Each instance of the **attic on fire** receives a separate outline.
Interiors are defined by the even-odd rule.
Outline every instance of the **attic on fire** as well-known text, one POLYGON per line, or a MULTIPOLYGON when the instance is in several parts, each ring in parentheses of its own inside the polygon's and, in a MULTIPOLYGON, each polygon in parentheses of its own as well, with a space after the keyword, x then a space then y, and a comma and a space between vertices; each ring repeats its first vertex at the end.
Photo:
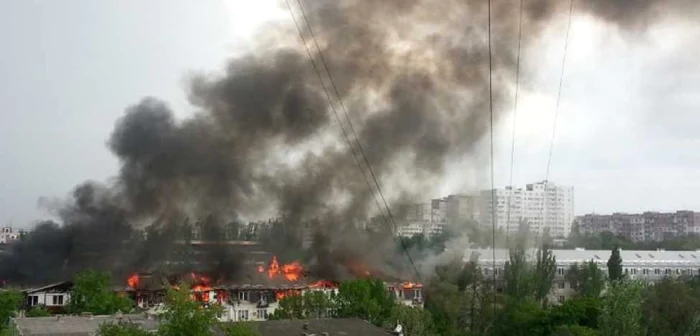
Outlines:
MULTIPOLYGON (((330 294, 338 292, 338 283, 322 279, 312 279, 305 273, 302 264, 297 262, 282 265, 274 255, 266 266, 257 265, 246 275, 244 280, 228 283, 218 283, 204 275, 193 273, 178 277, 165 277, 152 274, 133 274, 127 280, 127 287, 122 289, 143 309, 158 310, 165 298, 167 291, 171 286, 177 288, 178 283, 187 282, 191 287, 192 297, 203 305, 218 304, 224 308, 223 320, 234 321, 248 321, 265 320, 278 309, 280 300, 291 295, 301 295, 310 291, 319 291, 330 294)), ((423 307, 422 285, 410 282, 397 282, 385 281, 385 285, 399 303, 415 307, 423 307)), ((370 275, 369 270, 362 273, 370 275)))

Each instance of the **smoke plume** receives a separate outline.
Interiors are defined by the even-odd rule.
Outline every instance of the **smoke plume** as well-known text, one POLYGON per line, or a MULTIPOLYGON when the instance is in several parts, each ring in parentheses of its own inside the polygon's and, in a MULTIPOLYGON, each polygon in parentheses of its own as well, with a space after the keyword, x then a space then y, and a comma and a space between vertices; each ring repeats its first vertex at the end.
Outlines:
MULTIPOLYGON (((147 268, 174 256, 179 229, 200 220, 220 223, 272 214, 281 216, 285 232, 296 237, 307 229, 316 234, 312 257, 319 275, 338 276, 338 265, 358 262, 398 274, 408 274, 401 256, 391 247, 391 231, 375 206, 374 188, 370 189, 366 179, 371 175, 356 145, 347 143, 341 127, 355 140, 344 113, 346 109, 373 173, 389 201, 419 198, 443 179, 446 164, 475 155, 489 128, 489 54, 487 34, 488 1, 402 0, 307 0, 302 2, 321 52, 315 51, 312 36, 295 1, 291 1, 318 70, 324 71, 321 54, 332 74, 332 79, 322 72, 322 85, 302 45, 288 42, 300 40, 294 25, 281 26, 260 36, 297 47, 262 46, 250 54, 228 61, 222 74, 193 78, 188 94, 194 110, 191 117, 179 121, 167 103, 148 96, 126 109, 108 140, 108 147, 122 163, 114 184, 87 183, 76 188, 68 205, 60 211, 60 223, 43 223, 0 262, 0 278, 13 281, 37 282, 66 277, 88 267, 123 272, 137 268, 147 268), (370 222, 375 237, 351 228, 370 222), (149 227, 147 238, 137 228, 149 227), (332 103, 327 99, 324 87, 331 93, 332 103)), ((518 25, 518 3, 508 0, 492 1, 492 65, 494 116, 496 123, 504 110, 500 105, 511 98, 518 25)), ((621 30, 638 32, 660 18, 668 7, 690 6, 693 2, 685 1, 577 0, 574 15, 590 15, 621 30)), ((527 49, 550 23, 568 16, 568 1, 555 0, 525 0, 523 48, 527 49)), ((235 274, 240 264, 224 250, 206 257, 218 260, 211 272, 235 274)), ((270 242, 271 248, 284 249, 286 241, 270 242)))

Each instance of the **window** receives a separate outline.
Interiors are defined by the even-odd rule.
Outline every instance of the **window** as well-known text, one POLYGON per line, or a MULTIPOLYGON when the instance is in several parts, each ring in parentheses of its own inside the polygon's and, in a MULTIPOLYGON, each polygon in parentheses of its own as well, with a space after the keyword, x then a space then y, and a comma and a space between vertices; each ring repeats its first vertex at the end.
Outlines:
POLYGON ((656 268, 654 270, 654 274, 656 275, 660 275, 660 269, 656 268))
POLYGON ((34 306, 38 305, 38 295, 32 295, 27 297, 27 302, 28 306, 34 306))
POLYGON ((243 320, 248 320, 249 316, 249 314, 248 310, 239 310, 238 313, 238 319, 239 321, 243 320))
POLYGON ((64 303, 64 299, 63 295, 56 295, 52 296, 52 304, 55 305, 63 305, 64 303))
POLYGON ((558 298, 558 302, 563 303, 565 301, 565 297, 563 296, 559 296, 558 298))
POLYGON ((643 268, 642 270, 642 274, 644 275, 648 275, 648 270, 647 268, 643 268))
POLYGON ((676 274, 681 274, 681 269, 677 268, 676 270, 676 274))
POLYGON ((565 282, 559 282, 558 284, 558 288, 561 289, 565 289, 565 282))
POLYGON ((671 273, 671 269, 667 269, 669 268, 665 269, 665 273, 666 275, 670 275, 671 273))
POLYGON ((267 319, 267 310, 265 309, 258 309, 257 311, 257 315, 258 319, 267 319))
POLYGON ((631 274, 636 275, 638 270, 636 268, 632 268, 634 269, 631 269, 631 274))
POLYGON ((558 275, 564 275, 564 270, 565 272, 564 268, 560 267, 557 271, 558 275))
POLYGON ((239 291, 238 294, 238 299, 241 301, 245 301, 249 300, 249 292, 245 291, 239 291))

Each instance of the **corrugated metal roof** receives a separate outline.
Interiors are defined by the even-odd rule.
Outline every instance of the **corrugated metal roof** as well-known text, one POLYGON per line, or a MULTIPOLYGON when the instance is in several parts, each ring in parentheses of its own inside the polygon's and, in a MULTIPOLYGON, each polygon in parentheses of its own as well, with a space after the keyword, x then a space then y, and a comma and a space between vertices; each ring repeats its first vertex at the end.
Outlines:
MULTIPOLYGON (((60 318, 54 317, 13 318, 11 322, 13 327, 18 331, 20 335, 29 336, 47 336, 51 335, 72 336, 83 336, 94 335, 101 324, 108 323, 117 323, 120 317, 114 316, 95 316, 91 317, 75 316, 61 316, 60 318)), ((121 321, 127 321, 139 325, 146 330, 156 330, 159 324, 154 320, 149 320, 140 315, 123 315, 121 321)))
MULTIPOLYGON (((624 264, 644 264, 648 263, 657 264, 674 264, 700 267, 700 252, 694 251, 671 251, 649 250, 621 250, 620 254, 624 264)), ((583 262, 592 260, 598 262, 604 263, 611 257, 611 250, 591 250, 575 249, 571 250, 563 249, 553 249, 552 251, 558 263, 564 263, 583 262)), ((470 260, 470 256, 474 255, 478 255, 480 260, 491 260, 494 252, 490 249, 466 249, 464 260, 470 260)), ((495 249, 495 257, 497 262, 503 262, 508 260, 509 254, 508 249, 495 249)), ((526 252, 527 259, 535 260, 537 249, 528 249, 526 252)))

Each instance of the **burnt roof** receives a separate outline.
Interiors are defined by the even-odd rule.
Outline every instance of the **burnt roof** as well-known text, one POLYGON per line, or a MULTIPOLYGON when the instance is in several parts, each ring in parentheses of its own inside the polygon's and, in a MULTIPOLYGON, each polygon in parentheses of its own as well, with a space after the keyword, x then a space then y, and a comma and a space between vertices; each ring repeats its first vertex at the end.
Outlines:
POLYGON ((258 331, 261 336, 277 336, 300 335, 306 333, 310 335, 314 334, 320 336, 325 332, 330 336, 386 336, 392 334, 388 331, 375 326, 363 320, 356 318, 338 318, 336 319, 295 320, 280 320, 249 322, 252 327, 258 331), (307 328, 303 329, 306 323, 307 328))

